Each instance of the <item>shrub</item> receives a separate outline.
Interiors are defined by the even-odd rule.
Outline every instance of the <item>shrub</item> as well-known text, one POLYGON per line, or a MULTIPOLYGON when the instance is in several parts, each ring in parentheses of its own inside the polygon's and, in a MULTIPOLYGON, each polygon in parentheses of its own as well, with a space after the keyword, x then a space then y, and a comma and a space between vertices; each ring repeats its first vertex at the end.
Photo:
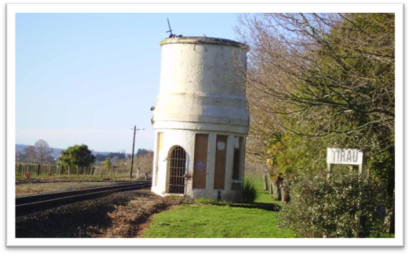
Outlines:
POLYGON ((380 230, 383 221, 382 217, 377 217, 376 212, 379 206, 383 205, 384 194, 383 189, 379 182, 370 179, 363 180, 357 173, 335 172, 328 180, 325 175, 313 176, 304 176, 296 179, 291 191, 292 202, 283 208, 279 214, 280 225, 294 230, 297 236, 304 237, 368 237, 372 231, 380 230))
POLYGON ((257 196, 257 191, 256 187, 254 183, 248 180, 246 180, 242 185, 241 189, 242 197, 242 202, 247 203, 252 203, 256 200, 257 196))

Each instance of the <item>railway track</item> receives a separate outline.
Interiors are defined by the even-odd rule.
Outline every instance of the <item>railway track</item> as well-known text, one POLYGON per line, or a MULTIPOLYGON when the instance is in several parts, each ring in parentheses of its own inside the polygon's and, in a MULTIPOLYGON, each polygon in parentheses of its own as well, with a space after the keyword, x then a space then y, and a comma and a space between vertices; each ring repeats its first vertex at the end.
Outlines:
POLYGON ((80 201, 92 199, 100 197, 111 194, 111 193, 127 191, 151 187, 151 181, 141 181, 127 184, 85 189, 61 192, 48 193, 37 195, 24 196, 16 198, 16 216, 20 216, 29 214, 34 212, 48 209, 80 201))

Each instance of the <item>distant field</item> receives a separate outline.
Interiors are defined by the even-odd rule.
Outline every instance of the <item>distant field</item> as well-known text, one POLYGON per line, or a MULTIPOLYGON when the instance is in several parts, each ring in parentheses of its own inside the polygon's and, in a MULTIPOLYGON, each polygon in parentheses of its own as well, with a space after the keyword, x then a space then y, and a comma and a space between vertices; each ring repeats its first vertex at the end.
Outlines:
POLYGON ((61 191, 76 190, 78 189, 91 188, 103 186, 116 185, 112 182, 65 182, 67 183, 61 182, 63 183, 32 183, 22 184, 16 185, 16 197, 20 196, 40 194, 45 193, 61 191))
MULTIPOLYGON (((27 163, 15 163, 15 174, 16 182, 26 181, 26 174, 30 173, 31 179, 46 181, 66 181, 64 180, 72 181, 98 181, 111 180, 115 181, 118 180, 125 181, 129 180, 130 169, 122 167, 119 168, 115 167, 107 168, 99 166, 95 167, 74 167, 53 165, 45 164, 43 165, 27 163)), ((138 171, 134 167, 132 176, 135 181, 138 171)), ((140 172, 139 177, 143 179, 144 174, 140 172)))
MULTIPOLYGON (((112 181, 131 181, 136 180, 135 176, 131 179, 127 176, 107 176, 85 175, 61 175, 49 176, 43 175, 45 176, 35 176, 30 179, 32 180, 28 180, 24 177, 20 176, 16 176, 16 182, 20 183, 21 182, 27 182, 27 183, 32 181, 37 182, 35 181, 43 182, 64 181, 68 181, 89 182, 100 182, 109 180, 112 181)), ((141 176, 139 179, 143 179, 141 176)))

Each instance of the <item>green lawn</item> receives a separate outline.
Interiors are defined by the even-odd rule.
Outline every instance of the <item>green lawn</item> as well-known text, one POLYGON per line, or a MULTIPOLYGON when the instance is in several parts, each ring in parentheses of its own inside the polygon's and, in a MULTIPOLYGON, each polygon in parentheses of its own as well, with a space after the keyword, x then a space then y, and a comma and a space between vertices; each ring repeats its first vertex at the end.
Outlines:
POLYGON ((189 204, 187 205, 180 205, 176 210, 166 211, 155 215, 149 228, 144 231, 144 237, 149 238, 243 238, 283 238, 294 237, 292 232, 288 230, 284 230, 277 227, 277 212, 260 209, 236 208, 227 206, 196 204, 189 204))
MULTIPOLYGON (((186 204, 178 206, 175 210, 166 211, 155 215, 148 229, 144 230, 144 237, 149 238, 285 238, 294 237, 293 232, 289 230, 278 228, 278 213, 274 211, 270 211, 262 209, 250 208, 231 207, 222 203, 218 205, 212 205, 206 200, 196 200, 209 203, 202 203, 186 204)), ((258 197, 254 204, 263 203, 273 203, 281 205, 279 201, 274 201, 271 197, 268 191, 263 191, 263 185, 262 176, 252 175, 246 175, 245 179, 249 179, 254 182, 258 190, 258 197)))
POLYGON ((246 172, 245 177, 245 181, 248 180, 254 183, 256 187, 258 192, 258 196, 256 200, 254 201, 257 203, 273 203, 278 205, 280 206, 284 205, 279 201, 276 201, 272 199, 272 197, 269 193, 269 189, 268 191, 264 191, 263 188, 263 180, 262 175, 252 174, 247 174, 246 172))

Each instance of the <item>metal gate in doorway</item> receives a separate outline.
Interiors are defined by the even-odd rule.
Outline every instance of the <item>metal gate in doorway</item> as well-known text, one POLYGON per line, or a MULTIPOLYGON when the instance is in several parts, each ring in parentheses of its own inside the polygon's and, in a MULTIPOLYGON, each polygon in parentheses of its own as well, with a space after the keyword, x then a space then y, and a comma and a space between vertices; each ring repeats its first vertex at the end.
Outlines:
POLYGON ((178 146, 177 146, 172 149, 172 152, 170 153, 169 172, 169 193, 184 194, 185 185, 186 163, 186 153, 182 147, 178 146))

